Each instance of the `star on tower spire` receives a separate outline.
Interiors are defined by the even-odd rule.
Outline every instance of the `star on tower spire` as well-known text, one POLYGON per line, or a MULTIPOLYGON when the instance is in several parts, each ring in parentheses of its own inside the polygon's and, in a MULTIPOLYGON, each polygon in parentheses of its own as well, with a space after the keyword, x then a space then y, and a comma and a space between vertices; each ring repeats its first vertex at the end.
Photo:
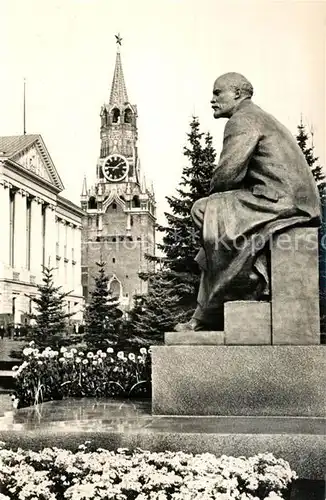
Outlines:
POLYGON ((120 34, 115 35, 117 47, 116 61, 115 66, 114 74, 111 89, 110 100, 109 104, 112 105, 116 104, 119 105, 129 102, 126 88, 124 78, 121 61, 120 48, 122 41, 120 34))

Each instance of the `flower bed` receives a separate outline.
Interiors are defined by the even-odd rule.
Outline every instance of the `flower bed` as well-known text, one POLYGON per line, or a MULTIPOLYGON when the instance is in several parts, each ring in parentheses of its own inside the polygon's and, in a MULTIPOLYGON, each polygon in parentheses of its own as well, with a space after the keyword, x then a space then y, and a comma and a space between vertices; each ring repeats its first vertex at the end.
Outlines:
POLYGON ((0 500, 133 500, 211 500, 280 500, 289 498, 290 485, 296 475, 285 460, 275 458, 272 454, 261 454, 247 459, 243 457, 236 458, 224 456, 218 458, 211 454, 192 455, 181 452, 152 453, 138 449, 133 452, 126 450, 110 451, 102 449, 92 451, 87 447, 88 441, 75 452, 56 448, 46 448, 38 452, 19 449, 15 451, 1 447, 0 452, 0 500))
POLYGON ((141 348, 139 354, 131 353, 127 355, 122 351, 115 353, 111 346, 105 352, 101 351, 84 353, 74 348, 69 350, 63 347, 58 351, 47 348, 41 352, 32 342, 23 352, 23 363, 19 366, 14 367, 15 387, 16 396, 19 401, 20 406, 29 406, 40 402, 68 397, 110 397, 115 396, 124 397, 137 396, 149 397, 151 388, 150 356, 146 348, 141 348))

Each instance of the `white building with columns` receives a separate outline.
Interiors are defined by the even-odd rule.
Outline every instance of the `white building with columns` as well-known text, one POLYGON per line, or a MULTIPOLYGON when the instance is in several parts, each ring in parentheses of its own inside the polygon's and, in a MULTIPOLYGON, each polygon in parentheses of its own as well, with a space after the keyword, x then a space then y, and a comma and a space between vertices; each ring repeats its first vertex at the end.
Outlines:
POLYGON ((70 292, 67 298, 67 311, 74 313, 70 321, 80 323, 82 319, 83 302, 81 280, 81 217, 85 214, 78 206, 61 196, 64 187, 40 134, 0 137, 0 284, 0 324, 12 323, 20 324, 25 322, 26 314, 34 310, 32 301, 26 295, 32 296, 37 294, 36 285, 42 281, 42 265, 54 268, 54 281, 56 286, 62 286, 63 291, 70 292))

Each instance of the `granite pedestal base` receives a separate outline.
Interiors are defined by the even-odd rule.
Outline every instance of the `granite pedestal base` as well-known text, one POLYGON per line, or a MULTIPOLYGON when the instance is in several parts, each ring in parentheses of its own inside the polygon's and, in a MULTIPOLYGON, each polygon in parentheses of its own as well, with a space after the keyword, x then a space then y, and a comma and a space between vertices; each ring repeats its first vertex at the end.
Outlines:
POLYGON ((152 347, 152 377, 153 391, 152 412, 157 415, 184 415, 193 416, 216 415, 249 416, 288 416, 325 417, 326 401, 326 346, 240 346, 207 345, 199 346, 173 345, 152 347))

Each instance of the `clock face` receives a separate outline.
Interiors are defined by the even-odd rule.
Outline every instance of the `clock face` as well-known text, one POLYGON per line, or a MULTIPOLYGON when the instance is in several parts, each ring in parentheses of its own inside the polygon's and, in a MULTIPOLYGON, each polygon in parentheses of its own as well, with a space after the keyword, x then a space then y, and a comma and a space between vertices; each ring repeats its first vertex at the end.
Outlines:
POLYGON ((126 159, 121 155, 117 154, 113 154, 108 157, 105 162, 102 168, 104 176, 111 181, 118 182, 122 180, 126 177, 128 170, 128 164, 126 159))

